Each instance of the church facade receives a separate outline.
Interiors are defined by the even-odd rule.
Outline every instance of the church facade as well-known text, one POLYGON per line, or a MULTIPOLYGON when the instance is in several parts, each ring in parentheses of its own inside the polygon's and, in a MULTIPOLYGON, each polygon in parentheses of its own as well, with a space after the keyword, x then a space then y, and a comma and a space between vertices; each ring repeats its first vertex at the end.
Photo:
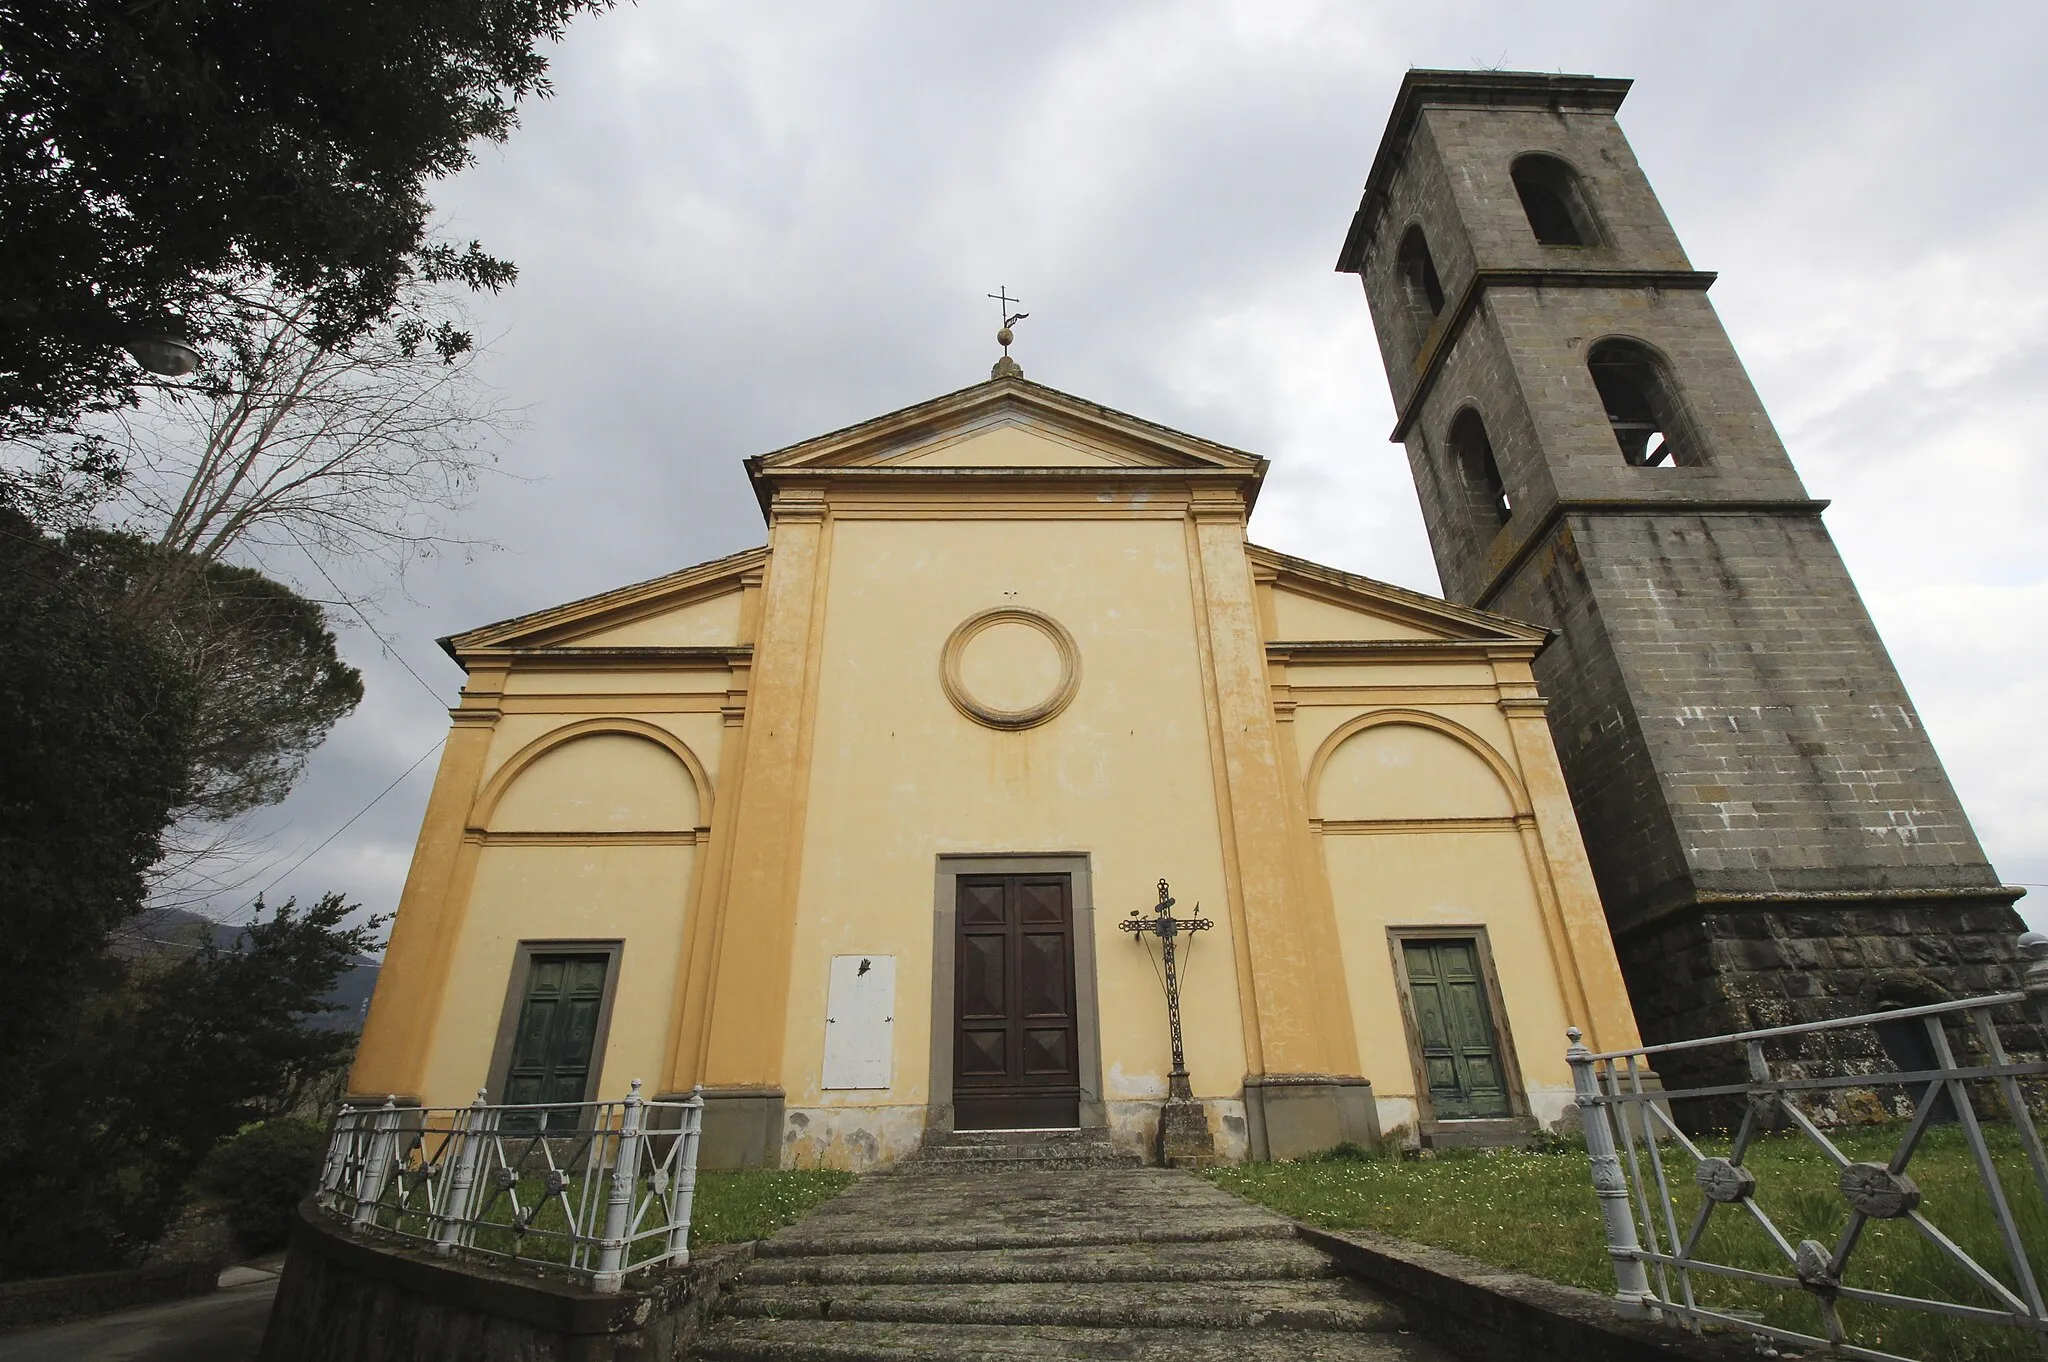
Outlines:
POLYGON ((1266 461, 1073 398, 1001 366, 991 381, 747 463, 768 527, 765 547, 445 639, 466 674, 350 1085, 357 1098, 458 1106, 485 1088, 494 1101, 558 1102, 704 1090, 707 1166, 876 1166, 910 1155, 934 1132, 1006 1128, 1099 1128, 1133 1151, 1150 1148, 1171 1065, 1158 942, 1119 926, 1152 912, 1168 881, 1180 915, 1214 924, 1179 943, 1189 1082, 1224 1157, 1288 1157, 1342 1141, 1503 1139, 1562 1119, 1570 1103, 1565 1027, 1604 1049, 1637 1044, 1635 1023, 1532 670, 1548 631, 1255 547, 1245 536, 1266 461))

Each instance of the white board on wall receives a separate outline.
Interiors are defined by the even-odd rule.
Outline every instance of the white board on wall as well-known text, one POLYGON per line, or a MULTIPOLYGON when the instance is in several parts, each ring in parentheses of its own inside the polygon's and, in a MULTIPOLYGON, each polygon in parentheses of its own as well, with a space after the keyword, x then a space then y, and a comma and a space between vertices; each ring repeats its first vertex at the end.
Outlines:
POLYGON ((843 955, 833 957, 831 964, 822 1087, 826 1089, 885 1089, 890 1087, 893 1027, 894 959, 886 955, 843 955))

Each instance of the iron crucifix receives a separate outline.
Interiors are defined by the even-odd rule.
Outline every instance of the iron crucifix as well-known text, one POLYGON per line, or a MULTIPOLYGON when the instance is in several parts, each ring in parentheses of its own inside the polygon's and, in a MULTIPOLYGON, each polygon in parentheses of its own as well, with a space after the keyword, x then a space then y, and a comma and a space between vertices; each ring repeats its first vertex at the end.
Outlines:
POLYGON ((1176 941, 1181 934, 1211 929, 1214 923, 1202 918, 1176 919, 1170 913, 1176 901, 1170 896, 1168 881, 1161 879, 1157 885, 1159 897, 1154 916, 1147 918, 1134 908, 1129 919, 1119 925, 1121 931, 1155 935, 1160 939, 1164 966, 1164 983, 1168 1006, 1172 1064, 1169 1080, 1168 1101, 1192 1100, 1191 1087, 1184 1060, 1178 977, 1176 969, 1176 941))

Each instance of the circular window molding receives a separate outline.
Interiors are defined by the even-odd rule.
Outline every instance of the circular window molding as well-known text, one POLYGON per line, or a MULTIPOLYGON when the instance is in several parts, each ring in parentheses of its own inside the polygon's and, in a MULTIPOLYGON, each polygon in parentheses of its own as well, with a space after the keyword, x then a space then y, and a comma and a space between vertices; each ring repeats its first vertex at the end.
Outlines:
POLYGON ((949 701, 965 716, 988 727, 1013 731, 1031 728, 1053 719, 1070 704, 1078 689, 1080 670, 1079 650, 1072 636, 1058 621, 1038 611, 1011 606, 981 611, 955 627, 942 650, 941 683, 949 701), (1061 675, 1049 694, 1038 703, 1021 709, 1003 709, 985 704, 970 693, 963 680, 960 667, 967 648, 978 635, 992 627, 1013 622, 1035 629, 1052 644, 1060 660, 1061 675))

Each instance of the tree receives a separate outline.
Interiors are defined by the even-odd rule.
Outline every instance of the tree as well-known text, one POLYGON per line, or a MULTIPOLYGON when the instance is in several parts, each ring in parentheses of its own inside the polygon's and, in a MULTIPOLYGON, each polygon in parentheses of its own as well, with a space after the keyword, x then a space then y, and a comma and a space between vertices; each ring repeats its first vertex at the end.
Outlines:
POLYGON ((320 999, 374 939, 379 919, 352 928, 341 925, 357 908, 330 894, 303 911, 290 901, 252 923, 231 950, 204 945, 177 958, 114 962, 109 977, 67 999, 61 1036, 11 1069, 9 1098, 0 1111, 0 1254, 0 1278, 89 1270, 118 1265, 155 1239, 180 1206, 195 1172, 212 1149, 245 1125, 285 1115, 349 1057, 355 1037, 306 1024, 324 1009, 320 999))
POLYGON ((163 833, 175 810, 188 801, 198 687, 183 664, 152 630, 118 612, 95 565, 64 542, 45 535, 21 513, 0 503, 0 714, 0 945, 0 1068, 11 1073, 19 1059, 59 1033, 64 1001, 102 969, 106 935, 144 904, 147 872, 161 854, 163 833))
POLYGON ((85 526, 53 539, 16 511, 0 511, 0 734, 0 894, 6 895, 8 933, 0 934, 0 1053, 6 1049, 10 1003, 35 997, 142 905, 147 886, 164 878, 166 849, 178 849, 168 869, 183 869, 212 838, 193 831, 284 798, 319 741, 362 699, 361 676, 343 662, 320 605, 245 567, 194 559, 125 533, 85 526))
POLYGON ((89 570, 112 613, 151 635, 159 648, 180 663, 193 688, 185 784, 173 817, 224 820, 285 797, 310 754, 336 721, 353 710, 363 696, 360 675, 339 658, 338 645, 319 605, 259 573, 233 564, 202 561, 117 531, 81 528, 64 541, 89 570))
POLYGON ((270 564, 288 549, 331 560, 374 560, 396 575, 413 556, 452 541, 441 515, 465 504, 490 456, 486 444, 512 420, 477 380, 457 301, 445 290, 413 281, 401 288, 393 314, 344 347, 328 346, 319 335, 313 300, 266 287, 236 291, 237 339, 210 360, 187 401, 151 403, 91 447, 64 441, 44 458, 44 469, 62 465, 75 484, 105 483, 102 459, 119 464, 121 501, 137 526, 154 535, 173 560, 204 566, 234 554, 270 564), (464 336, 462 351, 448 356, 432 340, 441 331, 464 336))
POLYGON ((0 438, 61 430, 81 413, 131 404, 142 377, 114 348, 150 331, 186 327, 200 340, 233 327, 211 300, 224 284, 266 280, 311 302, 312 329, 324 345, 339 346, 390 314, 403 284, 416 277, 496 290, 513 280, 515 268, 472 242, 462 248, 430 238, 428 184, 469 164, 476 139, 505 140, 523 98, 549 94, 541 43, 559 39, 577 12, 606 10, 612 0, 317 0, 286 5, 237 0, 0 0, 0 358, 0 438))

